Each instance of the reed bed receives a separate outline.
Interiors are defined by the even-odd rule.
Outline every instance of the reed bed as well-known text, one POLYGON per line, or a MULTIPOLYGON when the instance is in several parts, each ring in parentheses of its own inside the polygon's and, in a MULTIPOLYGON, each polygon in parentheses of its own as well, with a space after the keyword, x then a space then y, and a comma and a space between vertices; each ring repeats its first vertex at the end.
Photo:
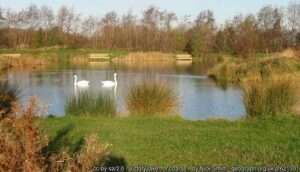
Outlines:
POLYGON ((130 113, 136 115, 159 115, 166 114, 175 113, 177 105, 178 105, 178 99, 176 95, 172 89, 165 83, 157 81, 142 81, 141 83, 137 84, 130 89, 128 94, 126 98, 126 101, 127 107, 130 113))
POLYGON ((112 60, 115 62, 146 62, 144 61, 151 63, 149 62, 164 61, 175 61, 174 55, 173 54, 157 52, 136 52, 132 53, 126 54, 126 56, 120 58, 116 58, 112 60))
POLYGON ((99 115, 112 116, 116 114, 116 105, 114 99, 107 95, 99 94, 96 95, 88 92, 80 92, 77 96, 73 96, 66 104, 65 109, 66 114, 70 115, 81 116, 99 115))
POLYGON ((285 114, 290 113, 292 106, 296 103, 296 98, 295 85, 293 81, 290 77, 272 77, 264 80, 260 79, 250 80, 243 84, 244 94, 244 101, 248 117, 256 117, 273 116, 285 114))
POLYGON ((299 64, 298 60, 293 58, 275 57, 268 57, 260 58, 256 57, 252 59, 242 59, 228 58, 221 63, 217 65, 208 72, 209 76, 217 81, 222 83, 226 82, 233 83, 240 83, 242 80, 258 76, 263 78, 267 78, 275 74, 279 74, 279 75, 283 74, 292 73, 297 71, 297 67, 299 64))
POLYGON ((0 62, 3 66, 3 68, 8 68, 21 69, 26 68, 24 69, 38 68, 42 68, 47 66, 51 64, 57 63, 58 61, 56 57, 52 54, 43 53, 39 54, 10 54, 4 55, 4 56, 0 54, 0 62))

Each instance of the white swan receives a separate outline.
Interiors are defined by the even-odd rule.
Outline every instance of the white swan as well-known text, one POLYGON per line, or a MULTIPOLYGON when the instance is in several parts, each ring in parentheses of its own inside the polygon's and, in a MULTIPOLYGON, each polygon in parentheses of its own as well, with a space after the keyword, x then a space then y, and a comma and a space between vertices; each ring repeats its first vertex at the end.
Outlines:
POLYGON ((112 87, 117 86, 117 73, 114 73, 114 81, 106 80, 108 81, 101 81, 102 85, 102 87, 112 87))
POLYGON ((78 80, 77 75, 74 75, 74 86, 83 87, 88 87, 89 86, 89 82, 91 81, 82 80, 80 81, 76 81, 78 80))

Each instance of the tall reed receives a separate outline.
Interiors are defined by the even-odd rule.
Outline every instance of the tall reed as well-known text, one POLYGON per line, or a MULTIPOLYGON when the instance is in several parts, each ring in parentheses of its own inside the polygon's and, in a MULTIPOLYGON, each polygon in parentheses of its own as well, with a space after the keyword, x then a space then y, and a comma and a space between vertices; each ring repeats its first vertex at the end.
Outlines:
POLYGON ((99 115, 112 116, 116 114, 116 107, 114 99, 107 95, 99 94, 96 95, 88 92, 82 92, 77 95, 78 96, 73 96, 66 104, 65 109, 65 113, 69 115, 73 115, 77 116, 84 115, 90 116, 99 115))
POLYGON ((272 77, 267 80, 262 80, 260 79, 248 81, 243 84, 244 94, 244 101, 248 117, 258 117, 272 115, 272 116, 279 115, 290 112, 291 108, 294 104, 296 99, 295 87, 291 79, 287 77, 280 77, 276 78, 272 77))
POLYGON ((167 114, 175 112, 178 103, 178 99, 174 91, 165 84, 158 81, 142 81, 141 83, 134 86, 129 90, 129 94, 127 95, 126 100, 127 107, 129 111, 131 114, 142 115, 148 115, 167 114))

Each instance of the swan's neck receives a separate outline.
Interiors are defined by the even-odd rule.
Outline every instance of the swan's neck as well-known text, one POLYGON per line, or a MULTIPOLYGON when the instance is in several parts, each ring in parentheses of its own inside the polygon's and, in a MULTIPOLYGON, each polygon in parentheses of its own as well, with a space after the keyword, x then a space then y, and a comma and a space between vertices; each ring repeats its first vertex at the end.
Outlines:
POLYGON ((74 81, 74 85, 78 84, 77 83, 77 78, 75 76, 74 81))
POLYGON ((117 76, 114 76, 114 81, 116 85, 117 83, 117 76))

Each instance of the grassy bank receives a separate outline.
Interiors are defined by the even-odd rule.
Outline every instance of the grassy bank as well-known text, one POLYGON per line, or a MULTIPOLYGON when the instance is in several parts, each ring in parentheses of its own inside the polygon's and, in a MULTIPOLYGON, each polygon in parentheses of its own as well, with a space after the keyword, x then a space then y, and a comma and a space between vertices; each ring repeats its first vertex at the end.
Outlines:
POLYGON ((40 121, 40 125, 46 133, 55 138, 57 132, 69 126, 74 126, 60 138, 68 145, 74 143, 84 136, 91 133, 96 133, 100 142, 112 144, 111 149, 114 154, 123 157, 129 165, 162 165, 160 166, 175 165, 179 166, 188 165, 250 165, 286 165, 299 164, 300 160, 299 156, 300 152, 299 148, 300 144, 300 119, 288 116, 283 116, 279 117, 264 119, 253 119, 249 120, 232 122, 224 121, 201 121, 195 122, 187 121, 177 118, 165 118, 143 117, 121 118, 91 117, 75 117, 53 118, 45 119, 40 121))
POLYGON ((0 49, 0 69, 15 68, 34 68, 44 66, 42 67, 53 65, 62 65, 66 66, 72 64, 86 64, 89 60, 88 58, 90 54, 108 54, 111 59, 117 57, 122 57, 128 54, 126 51, 114 50, 89 49, 82 49, 60 48, 45 48, 29 49, 0 49))
POLYGON ((64 53, 70 55, 85 55, 91 53, 107 53, 112 55, 112 57, 118 57, 116 56, 126 55, 127 53, 126 51, 118 50, 113 50, 97 49, 83 48, 79 49, 65 48, 36 48, 34 49, 27 48, 23 49, 0 49, 0 54, 8 54, 12 53, 25 54, 29 54, 38 56, 42 54, 59 54, 64 53))

